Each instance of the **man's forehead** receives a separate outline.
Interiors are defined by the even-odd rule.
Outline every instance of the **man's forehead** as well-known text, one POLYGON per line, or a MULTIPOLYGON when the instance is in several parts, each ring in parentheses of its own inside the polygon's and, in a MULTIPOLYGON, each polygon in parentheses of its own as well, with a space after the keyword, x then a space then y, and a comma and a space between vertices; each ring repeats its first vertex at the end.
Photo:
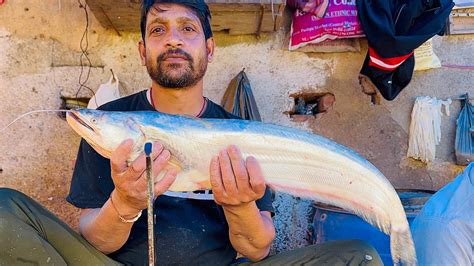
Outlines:
POLYGON ((157 18, 166 20, 170 16, 174 17, 187 18, 197 21, 200 21, 195 11, 190 8, 180 4, 170 3, 155 3, 150 10, 147 15, 148 16, 147 21, 151 22, 152 21, 157 18))

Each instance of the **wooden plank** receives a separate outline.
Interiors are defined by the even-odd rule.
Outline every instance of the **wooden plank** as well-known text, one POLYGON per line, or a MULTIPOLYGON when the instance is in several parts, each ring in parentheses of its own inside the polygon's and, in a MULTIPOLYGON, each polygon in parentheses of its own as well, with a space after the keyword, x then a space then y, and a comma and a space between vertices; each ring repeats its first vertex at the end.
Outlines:
POLYGON ((205 2, 210 6, 214 4, 259 4, 267 4, 269 5, 273 3, 275 5, 283 4, 287 2, 283 0, 238 0, 240 1, 232 0, 206 0, 205 2))
POLYGON ((449 20, 448 34, 474 34, 474 8, 461 8, 459 9, 453 9, 450 15, 449 20))
MULTIPOLYGON (((256 34, 261 19, 262 5, 264 7, 264 11, 261 28, 261 32, 271 32, 278 28, 281 22, 281 18, 283 11, 285 5, 282 0, 273 0, 273 8, 274 14, 272 14, 272 0, 262 0, 262 4, 258 0, 244 0, 236 2, 229 0, 210 0, 208 1, 212 16, 211 22, 211 26, 214 32, 221 31, 225 31, 232 35, 249 34, 256 34)), ((103 27, 120 31, 138 32, 140 30, 139 26, 140 20, 140 5, 138 0, 86 0, 91 10, 103 27)))
MULTIPOLYGON (((211 24, 213 31, 227 31, 231 35, 235 35, 256 34, 260 20, 261 15, 261 11, 260 6, 258 11, 250 12, 214 12, 212 17, 211 24)), ((281 22, 276 19, 282 16, 272 16, 271 9, 265 9, 262 21, 261 32, 270 32, 274 31, 275 27, 275 23, 281 22)))

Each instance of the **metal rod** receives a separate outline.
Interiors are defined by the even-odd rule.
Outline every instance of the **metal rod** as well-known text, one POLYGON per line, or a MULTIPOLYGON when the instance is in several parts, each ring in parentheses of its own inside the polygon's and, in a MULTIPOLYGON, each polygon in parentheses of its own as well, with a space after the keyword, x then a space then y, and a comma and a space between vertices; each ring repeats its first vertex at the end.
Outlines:
POLYGON ((147 186, 147 215, 148 237, 148 246, 149 246, 148 250, 149 266, 155 266, 155 259, 154 236, 154 219, 153 208, 154 198, 153 183, 152 164, 152 160, 150 156, 152 149, 152 143, 146 143, 144 148, 146 156, 146 164, 147 186))

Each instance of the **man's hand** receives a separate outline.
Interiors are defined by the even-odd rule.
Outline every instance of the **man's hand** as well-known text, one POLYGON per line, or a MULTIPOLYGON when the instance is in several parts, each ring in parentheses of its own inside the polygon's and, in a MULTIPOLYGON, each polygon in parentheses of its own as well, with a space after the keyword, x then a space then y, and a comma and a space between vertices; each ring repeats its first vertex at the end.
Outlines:
MULTIPOLYGON (((111 160, 111 173, 115 188, 113 197, 114 202, 118 201, 124 215, 129 214, 137 213, 147 207, 147 199, 146 160, 144 153, 129 165, 127 165, 127 160, 133 147, 133 140, 126 140, 112 153, 111 160)), ((177 171, 172 168, 165 170, 166 165, 170 158, 170 152, 164 148, 159 142, 154 142, 151 157, 153 161, 153 177, 157 176, 161 171, 167 171, 163 178, 154 184, 154 190, 155 196, 159 196, 168 190, 176 178, 177 171)))
POLYGON ((229 226, 229 237, 232 245, 237 252, 254 261, 262 260, 269 252, 270 246, 275 236, 275 231, 270 212, 266 211, 260 211, 257 206, 255 201, 263 197, 266 186, 260 166, 254 157, 249 157, 244 162, 240 150, 235 146, 230 146, 212 159, 210 167, 211 185, 215 202, 223 207, 226 219, 229 226))
MULTIPOLYGON (((95 247, 102 252, 106 254, 112 253, 122 247, 127 240, 129 236, 133 223, 125 223, 120 220, 118 214, 127 219, 135 217, 147 206, 146 158, 144 154, 138 157, 135 161, 128 165, 127 160, 133 147, 133 142, 130 140, 126 140, 112 153, 110 161, 111 163, 111 174, 115 187, 110 199, 100 208, 92 209, 82 209, 81 214, 79 228, 81 234, 95 247)), ((164 171, 170 156, 170 152, 164 149, 160 143, 154 143, 151 157, 153 160, 153 175, 157 176, 160 172, 164 171)), ((154 189, 155 195, 160 195, 166 191, 174 181, 177 173, 175 169, 170 169, 159 182, 155 183, 154 189)))
POLYGON ((248 157, 245 162, 240 151, 236 146, 233 145, 220 152, 219 156, 214 157, 211 162, 210 172, 212 189, 215 201, 224 207, 237 207, 245 205, 261 198, 265 192, 265 183, 260 166, 254 157, 248 157))

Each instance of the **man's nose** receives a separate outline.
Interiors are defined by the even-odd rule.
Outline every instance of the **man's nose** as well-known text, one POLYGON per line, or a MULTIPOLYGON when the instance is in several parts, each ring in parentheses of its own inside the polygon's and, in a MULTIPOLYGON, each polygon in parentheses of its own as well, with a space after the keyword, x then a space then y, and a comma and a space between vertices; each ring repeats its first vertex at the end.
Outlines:
POLYGON ((176 47, 180 47, 183 45, 183 41, 182 37, 180 33, 177 29, 173 29, 169 31, 167 40, 166 41, 166 46, 175 48, 176 47))

